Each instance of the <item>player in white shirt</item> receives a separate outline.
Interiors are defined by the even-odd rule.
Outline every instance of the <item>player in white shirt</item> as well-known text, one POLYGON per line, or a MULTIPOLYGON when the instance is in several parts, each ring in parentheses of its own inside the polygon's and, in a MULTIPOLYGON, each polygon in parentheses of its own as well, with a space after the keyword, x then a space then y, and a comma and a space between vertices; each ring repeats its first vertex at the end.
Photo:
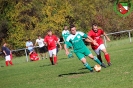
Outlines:
POLYGON ((43 53, 44 53, 46 60, 47 58, 47 50, 48 52, 47 47, 44 43, 44 39, 42 38, 41 37, 39 34, 38 39, 36 39, 35 46, 38 44, 39 46, 39 52, 43 60, 44 58, 43 53))

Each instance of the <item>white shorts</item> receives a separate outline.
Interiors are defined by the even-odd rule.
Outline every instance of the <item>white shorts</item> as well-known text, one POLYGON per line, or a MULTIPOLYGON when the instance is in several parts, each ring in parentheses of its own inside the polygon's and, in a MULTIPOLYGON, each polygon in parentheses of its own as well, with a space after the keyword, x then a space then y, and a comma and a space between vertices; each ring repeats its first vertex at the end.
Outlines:
POLYGON ((6 61, 10 61, 11 60, 10 55, 6 55, 8 56, 5 56, 6 61))
POLYGON ((102 44, 95 50, 93 51, 98 55, 100 55, 100 51, 104 49, 105 49, 105 48, 104 44, 102 44))
POLYGON ((56 55, 56 48, 52 50, 48 50, 50 58, 51 57, 53 57, 51 56, 56 55))

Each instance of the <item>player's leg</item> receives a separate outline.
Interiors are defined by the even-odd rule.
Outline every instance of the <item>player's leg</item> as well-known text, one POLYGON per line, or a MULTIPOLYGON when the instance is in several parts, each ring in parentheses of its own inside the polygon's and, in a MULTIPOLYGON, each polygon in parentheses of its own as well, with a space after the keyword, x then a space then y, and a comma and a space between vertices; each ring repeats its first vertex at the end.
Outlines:
POLYGON ((97 54, 97 56, 101 63, 103 63, 102 58, 100 53, 98 56, 97 54))
POLYGON ((90 54, 88 55, 89 57, 90 58, 96 62, 100 65, 102 65, 102 64, 99 59, 95 56, 92 55, 94 54, 90 54))
POLYGON ((104 54, 106 60, 109 66, 111 65, 110 58, 110 56, 105 47, 103 43, 101 46, 101 50, 104 54))
POLYGON ((8 65, 8 58, 9 57, 5 56, 5 63, 7 67, 8 65))
POLYGON ((48 51, 46 46, 43 46, 43 50, 45 58, 47 59, 47 51, 48 51))
POLYGON ((106 66, 102 60, 101 55, 101 50, 100 49, 101 45, 95 50, 94 51, 97 55, 97 57, 100 61, 102 64, 101 66, 103 67, 107 67, 106 66))
POLYGON ((87 69, 91 71, 92 73, 93 71, 93 70, 89 64, 89 62, 88 64, 85 58, 82 58, 81 61, 87 69))
POLYGON ((42 59, 44 59, 43 52, 43 47, 40 47, 39 50, 40 55, 42 59))
POLYGON ((53 55, 52 50, 47 51, 49 52, 49 57, 52 65, 54 65, 53 59, 53 55))
MULTIPOLYGON (((6 59, 7 63, 9 62, 10 65, 14 65, 13 64, 11 60, 10 55, 6 56, 6 59)), ((7 65, 8 65, 8 64, 7 64, 7 65)))
POLYGON ((84 57, 85 55, 81 53, 77 52, 75 53, 79 60, 83 63, 86 68, 92 72, 93 72, 93 70, 89 64, 90 63, 87 63, 86 59, 84 57))
POLYGON ((46 60, 48 58, 47 53, 47 52, 44 53, 46 60))
POLYGON ((101 64, 100 60, 96 57, 93 56, 90 50, 86 47, 82 50, 84 50, 84 55, 87 56, 88 56, 96 62, 101 65, 101 64))
POLYGON ((97 55, 98 59, 102 62, 101 63, 103 62, 101 56, 100 50, 99 47, 95 50, 94 51, 97 55))
POLYGON ((57 62, 57 53, 56 48, 51 51, 53 52, 54 64, 58 63, 57 62))

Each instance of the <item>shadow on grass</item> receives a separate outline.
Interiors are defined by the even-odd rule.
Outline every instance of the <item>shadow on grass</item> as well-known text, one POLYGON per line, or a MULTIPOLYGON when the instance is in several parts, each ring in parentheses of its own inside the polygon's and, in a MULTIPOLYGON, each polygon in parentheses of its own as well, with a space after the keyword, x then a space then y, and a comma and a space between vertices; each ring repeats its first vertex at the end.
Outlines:
POLYGON ((66 58, 62 58, 59 60, 69 59, 67 57, 66 58))
POLYGON ((76 72, 63 74, 58 75, 58 77, 60 77, 72 75, 82 74, 91 73, 88 71, 84 72, 76 72))
POLYGON ((3 67, 5 66, 0 66, 3 67))
MULTIPOLYGON (((79 70, 83 70, 88 68, 83 67, 85 68, 77 69, 79 70)), ((90 67, 93 68, 94 68, 94 66, 90 67)))
POLYGON ((46 64, 48 65, 42 65, 38 67, 40 67, 51 66, 51 64, 46 64))

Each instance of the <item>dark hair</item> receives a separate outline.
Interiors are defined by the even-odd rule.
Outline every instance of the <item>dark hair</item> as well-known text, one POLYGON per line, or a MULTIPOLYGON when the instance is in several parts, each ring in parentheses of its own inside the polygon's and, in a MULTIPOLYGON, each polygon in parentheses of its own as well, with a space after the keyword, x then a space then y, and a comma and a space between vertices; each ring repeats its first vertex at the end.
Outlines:
POLYGON ((48 29, 47 32, 53 31, 52 30, 52 29, 48 29))
POLYGON ((96 22, 95 24, 94 22, 92 25, 93 28, 93 26, 97 26, 96 22))
POLYGON ((71 29, 72 28, 76 26, 72 24, 71 26, 70 24, 70 31, 71 29))
POLYGON ((65 23, 64 27, 67 26, 65 23))

